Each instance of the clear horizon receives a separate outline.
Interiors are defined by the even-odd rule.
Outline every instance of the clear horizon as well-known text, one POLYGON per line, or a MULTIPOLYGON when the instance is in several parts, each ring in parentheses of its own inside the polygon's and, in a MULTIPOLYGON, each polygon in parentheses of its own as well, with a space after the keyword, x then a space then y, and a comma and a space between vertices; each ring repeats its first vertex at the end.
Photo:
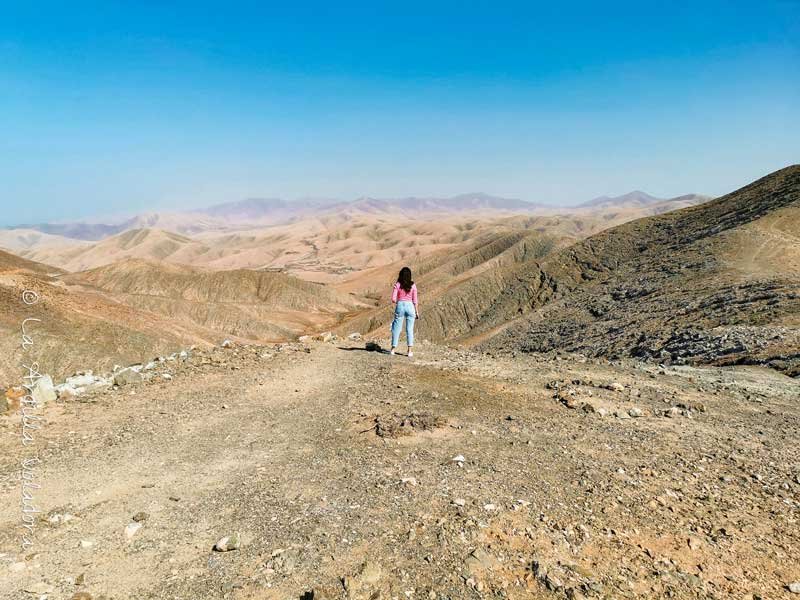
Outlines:
POLYGON ((558 205, 576 204, 601 195, 616 196, 638 189, 662 198, 694 193, 719 196, 800 160, 800 3, 681 3, 665 8, 623 2, 610 7, 578 2, 560 10, 544 3, 470 3, 405 4, 402 9, 358 2, 334 8, 324 2, 279 8, 254 4, 173 3, 165 6, 48 3, 10 7, 0 27, 0 82, 5 92, 0 103, 0 168, 4 226, 196 208, 250 198, 449 197, 477 189, 493 195, 558 205))

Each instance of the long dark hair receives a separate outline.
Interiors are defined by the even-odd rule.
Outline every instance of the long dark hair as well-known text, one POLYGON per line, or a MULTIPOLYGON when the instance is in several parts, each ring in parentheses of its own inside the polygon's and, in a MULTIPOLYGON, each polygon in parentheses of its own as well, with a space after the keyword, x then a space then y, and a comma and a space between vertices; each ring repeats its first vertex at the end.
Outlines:
POLYGON ((408 293, 411 289, 414 284, 411 271, 409 267, 403 267, 400 271, 398 277, 398 282, 403 290, 408 293))

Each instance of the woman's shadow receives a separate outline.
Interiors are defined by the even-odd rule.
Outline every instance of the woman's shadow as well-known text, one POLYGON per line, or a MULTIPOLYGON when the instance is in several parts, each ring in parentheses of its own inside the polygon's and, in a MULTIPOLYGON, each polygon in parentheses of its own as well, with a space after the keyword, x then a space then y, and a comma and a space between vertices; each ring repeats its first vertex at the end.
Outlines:
POLYGON ((370 341, 365 343, 365 347, 349 347, 337 346, 338 349, 348 351, 353 351, 376 352, 382 354, 389 354, 388 350, 381 347, 381 345, 375 342, 370 341))

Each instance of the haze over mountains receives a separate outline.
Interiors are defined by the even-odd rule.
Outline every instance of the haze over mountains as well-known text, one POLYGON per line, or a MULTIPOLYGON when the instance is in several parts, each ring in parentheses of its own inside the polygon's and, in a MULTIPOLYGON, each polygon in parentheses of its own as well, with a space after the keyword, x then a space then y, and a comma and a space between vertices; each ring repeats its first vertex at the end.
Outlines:
POLYGON ((356 271, 388 265, 398 261, 419 259, 433 252, 459 244, 487 232, 533 231, 576 239, 629 220, 660 213, 707 201, 706 196, 690 195, 664 200, 636 192, 615 198, 604 198, 566 209, 479 193, 465 194, 449 198, 410 198, 388 199, 362 198, 349 202, 321 199, 290 202, 278 199, 251 199, 183 212, 145 213, 121 220, 51 223, 0 229, 0 247, 14 254, 71 271, 90 269, 128 258, 136 258, 220 269, 282 269, 301 278, 319 282, 337 281, 356 271))
POLYGON ((655 205, 670 209, 706 201, 710 197, 693 194, 667 199, 654 197, 639 191, 612 198, 604 196, 575 206, 556 206, 500 197, 482 193, 468 193, 447 198, 425 197, 410 197, 391 199, 364 197, 348 202, 326 199, 288 201, 276 198, 253 198, 185 211, 145 213, 115 222, 79 222, 31 224, 6 227, 5 230, 32 230, 73 239, 96 241, 131 229, 156 228, 187 234, 246 226, 280 224, 307 217, 327 217, 336 215, 387 214, 415 217, 457 213, 569 214, 597 208, 620 210, 639 209, 655 205))

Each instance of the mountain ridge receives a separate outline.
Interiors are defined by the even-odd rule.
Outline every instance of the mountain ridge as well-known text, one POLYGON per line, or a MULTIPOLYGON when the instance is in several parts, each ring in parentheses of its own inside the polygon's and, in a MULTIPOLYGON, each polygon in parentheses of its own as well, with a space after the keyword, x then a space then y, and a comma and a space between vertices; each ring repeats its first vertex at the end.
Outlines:
POLYGON ((188 235, 211 231, 280 224, 311 216, 324 216, 339 213, 399 213, 409 216, 427 217, 437 214, 479 213, 486 212, 536 214, 566 213, 612 207, 642 207, 654 204, 675 202, 703 202, 709 197, 696 194, 688 194, 672 198, 657 198, 643 192, 634 192, 613 198, 603 196, 578 205, 554 205, 492 195, 482 192, 473 192, 447 197, 420 197, 378 198, 365 196, 347 202, 329 199, 288 201, 280 198, 250 198, 182 211, 144 212, 116 223, 83 222, 26 224, 3 227, 4 230, 26 229, 83 241, 99 241, 130 229, 157 228, 188 235))

